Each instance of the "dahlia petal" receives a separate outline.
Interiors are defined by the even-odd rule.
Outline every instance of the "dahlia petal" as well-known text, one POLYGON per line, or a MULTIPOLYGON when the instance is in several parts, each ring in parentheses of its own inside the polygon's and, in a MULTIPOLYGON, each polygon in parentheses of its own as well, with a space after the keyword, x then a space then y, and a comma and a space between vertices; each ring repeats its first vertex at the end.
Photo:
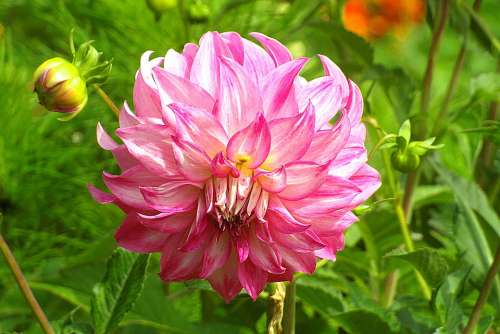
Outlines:
POLYGON ((275 206, 270 208, 267 212, 266 217, 272 230, 287 234, 302 232, 308 229, 310 226, 309 224, 305 224, 299 221, 292 216, 284 207, 275 206))
POLYGON ((130 213, 115 233, 115 238, 119 246, 124 248, 130 251, 143 253, 156 252, 161 251, 168 237, 168 234, 149 229, 140 223, 134 213, 130 213))
POLYGON ((253 169, 259 167, 264 162, 268 155, 271 141, 269 128, 263 115, 259 114, 254 122, 247 127, 239 131, 232 136, 227 146, 227 155, 229 159, 238 164, 239 163, 249 168, 253 169))
POLYGON ((329 128, 328 123, 342 107, 342 99, 340 86, 336 85, 334 79, 330 77, 320 77, 309 82, 303 87, 296 92, 296 96, 299 109, 300 110, 304 109, 310 102, 314 106, 316 119, 316 124, 315 122, 316 129, 329 128))
POLYGON ((126 145, 129 152, 147 168, 158 175, 171 175, 178 174, 177 167, 172 150, 171 144, 169 143, 172 133, 170 129, 164 126, 148 124, 140 124, 133 127, 125 128, 119 128, 116 132, 126 145))
POLYGON ((254 301, 255 301, 266 285, 267 281, 268 274, 267 272, 256 267, 251 261, 248 260, 238 265, 238 275, 240 283, 254 301))
POLYGON ((100 123, 99 121, 97 124, 97 141, 100 147, 104 149, 105 150, 111 150, 115 149, 119 146, 104 129, 100 123))
POLYGON ((361 92, 358 87, 355 83, 349 80, 349 95, 345 109, 348 116, 352 125, 356 125, 360 122, 363 110, 363 101, 362 97, 361 92))
POLYGON ((173 177, 170 181, 159 186, 149 187, 141 187, 140 190, 145 200, 150 207, 161 212, 170 213, 174 214, 175 213, 185 212, 193 209, 201 191, 199 187, 194 183, 178 178, 173 177))
POLYGON ((219 177, 225 177, 230 175, 236 178, 240 176, 239 170, 228 160, 224 156, 222 152, 218 152, 214 157, 211 162, 211 171, 214 176, 219 177))
POLYGON ((170 73, 183 78, 185 75, 187 67, 187 63, 185 58, 183 55, 172 49, 169 49, 164 57, 164 61, 163 68, 170 73))
POLYGON ((132 112, 127 102, 124 102, 119 114, 119 126, 122 128, 129 127, 137 125, 141 123, 140 119, 132 112))
POLYGON ((184 104, 175 103, 168 106, 172 111, 176 120, 177 133, 180 138, 188 140, 202 148, 209 156, 213 156, 218 152, 225 150, 228 139, 226 132, 220 123, 211 112, 184 104))
POLYGON ((263 108, 265 115, 272 119, 282 117, 287 117, 296 115, 298 112, 298 108, 294 98, 295 94, 293 85, 295 79, 304 65, 309 60, 306 58, 298 58, 279 66, 266 75, 264 81, 262 90, 263 96, 263 108))
POLYGON ((278 165, 283 165, 289 162, 295 161, 300 159, 308 149, 314 134, 315 121, 314 108, 311 104, 308 104, 303 112, 294 116, 286 118, 274 119, 269 123, 269 127, 271 135, 271 147, 268 160, 265 163, 273 166, 278 165))
POLYGON ((324 248, 325 244, 321 242, 318 238, 313 235, 313 232, 309 231, 293 233, 283 233, 275 232, 271 229, 271 233, 274 241, 279 245, 283 247, 294 251, 298 253, 307 253, 324 248))
POLYGON ((332 162, 329 172, 330 175, 335 176, 347 178, 351 177, 362 166, 366 163, 367 159, 367 153, 365 147, 361 145, 362 146, 357 146, 345 147, 340 151, 332 162))
POLYGON ((244 54, 244 59, 243 66, 247 72, 254 81, 261 87, 267 74, 271 72, 275 67, 274 63, 272 59, 262 48, 255 44, 243 38, 244 54))
POLYGON ((104 192, 97 188, 92 184, 88 184, 87 187, 89 192, 95 201, 101 204, 110 204, 115 202, 116 198, 113 194, 108 193, 104 192))
POLYGON ((325 75, 329 76, 333 78, 335 83, 341 87, 341 96, 344 105, 347 100, 348 95, 349 97, 349 84, 347 79, 339 67, 332 61, 327 57, 323 55, 318 55, 322 64, 324 69, 325 75))
POLYGON ((262 188, 266 191, 273 193, 277 193, 282 191, 287 186, 286 171, 283 166, 272 171, 270 172, 260 170, 255 174, 255 178, 262 188))
POLYGON ((154 82, 151 82, 153 78, 149 78, 149 73, 154 64, 148 60, 152 52, 149 51, 144 53, 141 59, 141 68, 136 77, 133 92, 133 99, 136 112, 138 117, 143 118, 161 118, 161 106, 160 99, 157 92, 154 88, 154 82), (147 82, 150 82, 149 86, 147 82))
POLYGON ((208 279, 213 289, 219 293, 224 299, 228 303, 239 293, 242 288, 238 275, 237 270, 237 261, 235 256, 231 256, 223 267, 215 271, 208 279))
POLYGON ((184 177, 192 181, 199 182, 207 180, 211 176, 210 163, 209 157, 202 150, 191 143, 174 137, 173 139, 172 146, 175 160, 177 163, 178 169, 184 177))
POLYGON ((249 125, 262 110, 262 104, 260 95, 257 87, 252 78, 248 76, 242 66, 235 61, 229 58, 220 58, 220 83, 218 101, 216 112, 216 117, 223 125, 229 135, 233 134, 249 125))
POLYGON ((124 145, 118 145, 107 133, 103 128, 99 122, 97 125, 97 139, 98 143, 103 149, 111 151, 118 163, 118 164, 122 170, 126 170, 138 164, 139 163, 130 153, 124 145))
POLYGON ((234 32, 226 32, 221 34, 222 38, 224 42, 227 46, 231 53, 233 59, 241 65, 243 65, 244 61, 244 52, 243 41, 241 37, 238 33, 234 32))
POLYGON ((286 166, 287 180, 287 187, 277 195, 281 198, 289 200, 299 200, 305 198, 316 190, 324 181, 327 175, 329 164, 321 165, 311 162, 294 162, 286 166))
POLYGON ((162 214, 154 216, 147 216, 142 214, 138 214, 138 219, 140 223, 149 229, 154 230, 161 232, 170 234, 177 233, 184 231, 193 221, 195 217, 194 211, 189 211, 176 214, 162 214))
POLYGON ((199 277, 205 278, 213 274, 214 271, 220 268, 225 264, 229 257, 231 253, 231 249, 229 235, 227 232, 217 233, 209 240, 204 252, 203 258, 202 269, 199 277))
MULTIPOLYGON (((208 112, 212 111, 215 101, 204 89, 182 77, 171 73, 166 70, 159 67, 153 68, 153 74, 158 84, 159 93, 163 105, 167 106, 174 102, 177 103, 190 105, 204 110, 208 112)), ((170 121, 168 113, 166 115, 163 109, 163 115, 164 121, 170 121)))
POLYGON ((125 171, 120 175, 112 175, 103 171, 103 181, 113 194, 122 202, 131 207, 143 210, 145 209, 149 209, 149 205, 145 201, 141 193, 140 188, 142 186, 156 186, 165 182, 166 180, 151 173, 142 166, 138 165, 125 171))
POLYGON ((186 79, 190 77, 191 68, 192 68, 193 61, 197 53, 199 48, 196 44, 192 43, 186 43, 184 46, 182 54, 185 58, 186 62, 186 72, 184 77, 186 78, 186 79))
POLYGON ((283 64, 292 60, 292 55, 288 49, 285 46, 275 39, 269 37, 261 33, 255 32, 249 34, 259 41, 266 50, 273 60, 276 66, 283 64))
POLYGON ((248 257, 249 253, 249 245, 247 237, 245 236, 246 237, 241 237, 236 239, 236 250, 238 255, 238 259, 240 263, 245 261, 248 257))
POLYGON ((208 220, 206 215, 206 211, 205 200, 201 195, 198 199, 196 214, 195 219, 187 232, 185 239, 179 249, 182 251, 191 251, 199 248, 213 236, 215 232, 212 225, 207 229, 209 227, 208 220))
POLYGON ((283 259, 283 265, 291 272, 301 272, 311 274, 315 271, 316 267, 316 257, 314 253, 296 253, 285 247, 278 247, 280 253, 283 259))
POLYGON ((327 238, 321 238, 326 243, 325 247, 319 250, 315 251, 315 255, 318 257, 329 260, 334 261, 336 260, 336 253, 344 248, 345 242, 343 233, 338 233, 338 234, 331 236, 327 238))
POLYGON ((207 32, 200 38, 200 46, 194 58, 190 74, 190 80, 203 88, 213 97, 217 97, 219 86, 219 62, 218 57, 223 56, 229 56, 229 52, 225 46, 219 34, 214 32, 207 32))
POLYGON ((322 215, 318 215, 310 216, 306 217, 296 216, 297 219, 304 223, 310 224, 310 230, 316 235, 320 238, 327 237, 341 233, 345 230, 351 225, 358 220, 356 216, 349 211, 345 213, 345 210, 338 210, 334 212, 328 212, 322 215))
POLYGON ((178 251, 178 246, 180 239, 179 235, 174 235, 168 238, 163 249, 160 264, 161 267, 160 276, 164 281, 178 281, 198 278, 202 262, 203 254, 203 250, 198 250, 190 252, 184 252, 178 251))
POLYGON ((216 195, 215 200, 215 204, 218 206, 223 207, 225 204, 227 200, 228 196, 228 179, 226 178, 216 178, 212 181, 214 181, 214 187, 216 195))
POLYGON ((358 186, 363 192, 359 193, 355 200, 355 202, 360 204, 367 200, 380 186, 381 182, 379 173, 373 168, 366 164, 365 164, 352 176, 351 176, 349 180, 358 186))
POLYGON ((205 203, 207 210, 206 212, 208 213, 212 211, 213 210, 214 202, 214 184, 212 179, 209 179, 205 185, 205 195, 204 193, 205 199, 205 203))
POLYGON ((315 133, 313 137, 310 145, 307 151, 301 159, 308 161, 313 161, 319 164, 324 164, 334 159, 350 138, 350 127, 349 118, 343 114, 333 129, 320 130, 315 133))
POLYGON ((262 190, 261 186, 257 183, 254 183, 252 190, 250 194, 247 206, 247 215, 250 216, 256 207, 258 203, 262 190))
POLYGON ((281 257, 272 244, 266 244, 260 240, 254 235, 249 235, 249 259, 258 267, 270 273, 278 274, 284 272, 285 268, 281 266, 281 257))
POLYGON ((265 215, 268 207, 269 201, 269 193, 265 191, 262 191, 256 204, 255 210, 255 214, 259 220, 265 220, 265 215))

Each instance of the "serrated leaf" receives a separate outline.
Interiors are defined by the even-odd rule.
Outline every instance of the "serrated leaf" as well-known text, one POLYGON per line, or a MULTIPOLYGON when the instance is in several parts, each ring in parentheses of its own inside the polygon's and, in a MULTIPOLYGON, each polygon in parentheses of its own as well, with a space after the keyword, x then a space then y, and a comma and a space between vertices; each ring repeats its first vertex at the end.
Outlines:
POLYGON ((127 312, 132 308, 142 289, 146 275, 147 267, 149 260, 149 255, 132 253, 126 251, 118 247, 108 262, 106 273, 102 281, 95 286, 93 292, 93 297, 91 301, 91 314, 96 334, 106 334, 111 333, 118 325, 127 312))
POLYGON ((348 332, 352 334, 380 333, 387 333, 385 334, 395 333, 385 321, 378 315, 374 313, 364 310, 354 310, 348 312, 342 313, 335 316, 333 318, 340 326, 348 332))
POLYGON ((422 248, 415 251, 399 254, 392 254, 386 255, 386 257, 393 258, 398 258, 409 263, 422 274, 427 283, 433 287, 437 287, 442 282, 448 271, 448 264, 444 257, 438 253, 435 249, 427 248, 422 248))

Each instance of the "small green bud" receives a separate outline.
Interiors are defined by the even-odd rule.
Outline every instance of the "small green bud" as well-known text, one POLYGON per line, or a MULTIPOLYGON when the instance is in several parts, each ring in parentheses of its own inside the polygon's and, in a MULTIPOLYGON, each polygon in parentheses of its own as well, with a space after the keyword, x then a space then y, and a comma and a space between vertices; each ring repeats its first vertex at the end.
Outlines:
POLYGON ((160 19, 161 15, 167 11, 176 7, 177 5, 177 0, 146 0, 147 5, 154 14, 157 21, 160 19))
POLYGON ((210 15, 210 9, 206 3, 204 1, 200 0, 195 0, 194 2, 189 5, 188 13, 189 15, 189 20, 194 23, 201 23, 207 21, 207 20, 210 15))
POLYGON ((362 204, 354 209, 353 212, 358 217, 368 213, 372 211, 373 209, 373 207, 369 205, 366 204, 362 204))
POLYGON ((34 91, 37 93, 40 104, 50 111, 65 113, 76 113, 82 110, 88 100, 86 83, 81 77, 78 68, 67 60, 59 57, 55 57, 48 60, 43 63, 35 70, 33 78, 34 84, 34 91))
POLYGON ((402 172, 408 173, 414 171, 419 167, 421 159, 417 154, 412 153, 408 151, 404 152, 399 152, 401 151, 397 150, 392 153, 391 157, 391 161, 394 168, 402 172))

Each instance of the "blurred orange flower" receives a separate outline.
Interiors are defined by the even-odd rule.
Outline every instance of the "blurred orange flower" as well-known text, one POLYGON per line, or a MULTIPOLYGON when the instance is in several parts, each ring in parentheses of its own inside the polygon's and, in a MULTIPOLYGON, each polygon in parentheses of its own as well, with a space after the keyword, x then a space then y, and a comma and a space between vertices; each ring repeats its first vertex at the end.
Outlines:
POLYGON ((382 37, 389 33, 393 33, 399 37, 405 36, 410 27, 415 24, 421 22, 425 14, 425 2, 422 0, 347 0, 343 10, 342 17, 345 28, 350 31, 366 39, 371 40, 382 37))

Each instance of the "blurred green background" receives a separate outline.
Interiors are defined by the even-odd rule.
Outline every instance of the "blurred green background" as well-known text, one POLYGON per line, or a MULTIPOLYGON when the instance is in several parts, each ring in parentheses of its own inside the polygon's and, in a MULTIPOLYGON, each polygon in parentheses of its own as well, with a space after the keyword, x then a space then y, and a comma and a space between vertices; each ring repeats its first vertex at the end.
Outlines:
MULTIPOLYGON (((374 118, 386 132, 396 132, 403 121, 416 113, 431 37, 436 1, 429 1, 427 19, 402 38, 389 37, 369 43, 344 29, 340 16, 343 1, 311 0, 278 1, 264 0, 217 0, 196 2, 209 16, 183 18, 178 7, 167 10, 158 21, 142 0, 0 0, 0 210, 3 214, 1 229, 51 320, 63 318, 73 310, 76 321, 88 320, 89 298, 93 285, 103 277, 105 262, 114 248, 113 231, 123 217, 116 208, 96 204, 86 190, 86 183, 101 185, 101 170, 117 171, 111 155, 98 147, 95 138, 95 122, 99 121, 111 132, 116 126, 116 119, 92 89, 87 107, 75 120, 65 123, 57 121, 58 115, 43 111, 31 90, 31 74, 41 62, 57 55, 69 57, 68 36, 73 27, 77 43, 93 39, 97 48, 114 61, 110 78, 103 88, 116 103, 130 102, 134 78, 141 54, 148 49, 161 56, 170 48, 179 49, 187 40, 196 42, 205 30, 236 31, 247 38, 250 31, 260 31, 281 41, 297 56, 328 55, 361 87, 365 97, 365 115, 374 118)), ((494 152, 493 162, 484 169, 479 161, 483 140, 494 140, 485 133, 468 130, 482 127, 491 101, 499 98, 500 78, 497 72, 500 1, 484 0, 479 14, 490 36, 479 30, 470 32, 462 6, 470 6, 469 1, 455 0, 436 64, 428 124, 432 125, 442 103, 457 54, 467 32, 469 37, 464 69, 450 107, 447 133, 442 140, 445 146, 423 170, 423 185, 417 189, 414 204, 417 209, 411 226, 417 245, 435 247, 449 263, 444 282, 434 290, 442 295, 430 306, 421 298, 411 267, 407 264, 386 259, 384 255, 403 243, 390 201, 395 195, 386 184, 387 171, 379 153, 375 153, 371 162, 383 175, 384 185, 373 198, 373 210, 348 232, 346 249, 335 264, 329 263, 311 277, 299 279, 297 333, 372 333, 433 333, 438 328, 444 328, 440 333, 450 333, 467 319, 498 242, 498 196, 500 161, 498 150, 494 152), (386 278, 396 267, 400 270, 400 278, 395 303, 389 308, 383 308, 377 300, 386 278), (462 289, 452 285, 457 280, 466 283, 462 289), (467 205, 471 206, 475 220, 467 215, 467 205), (446 294, 440 288, 448 282, 446 294), (471 232, 471 226, 479 228, 479 232, 471 232), (476 184, 481 180, 484 191, 476 184)), ((118 333, 261 333, 265 331, 266 305, 265 297, 254 303, 243 295, 227 306, 201 282, 170 284, 167 294, 157 275, 157 261, 155 257, 142 297, 119 329, 118 333)), ((4 263, 0 262, 0 332, 40 333, 4 263)), ((482 317, 482 330, 493 329, 499 318, 500 295, 498 281, 482 317)), ((311 78, 322 74, 318 60, 313 60, 306 69, 303 76, 311 78)), ((378 139, 373 128, 369 128, 368 146, 372 148, 378 139)), ((183 1, 184 11, 192 10, 193 1, 183 1)), ((399 180, 404 183, 405 175, 396 171, 399 180)))

